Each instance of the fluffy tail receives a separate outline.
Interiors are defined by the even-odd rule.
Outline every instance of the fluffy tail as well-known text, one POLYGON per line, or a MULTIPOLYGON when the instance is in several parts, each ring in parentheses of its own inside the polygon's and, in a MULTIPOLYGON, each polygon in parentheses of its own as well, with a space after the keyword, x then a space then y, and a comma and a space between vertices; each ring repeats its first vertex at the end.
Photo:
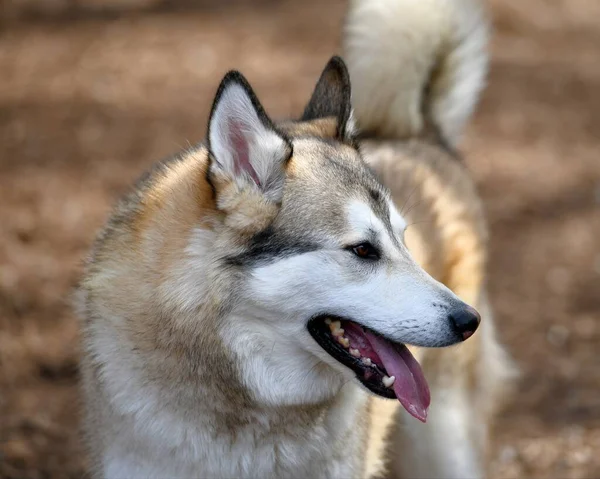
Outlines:
POLYGON ((456 144, 475 106, 486 77, 488 60, 487 49, 488 26, 483 6, 479 0, 351 0, 344 38, 345 59, 348 65, 353 87, 353 103, 358 124, 361 130, 381 137, 406 138, 427 132, 427 128, 435 128, 451 146, 456 144))

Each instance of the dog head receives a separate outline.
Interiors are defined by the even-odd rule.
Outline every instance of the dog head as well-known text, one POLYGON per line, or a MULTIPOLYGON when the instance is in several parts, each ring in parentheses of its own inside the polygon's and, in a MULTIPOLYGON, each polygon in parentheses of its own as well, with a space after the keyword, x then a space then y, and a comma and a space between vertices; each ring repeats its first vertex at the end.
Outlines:
POLYGON ((217 93, 209 122, 208 141, 210 163, 207 172, 220 216, 219 235, 226 240, 231 252, 220 259, 222 267, 235 272, 235 302, 223 338, 239 358, 246 382, 259 398, 271 403, 291 402, 323 399, 349 377, 355 377, 372 392, 387 397, 397 397, 413 415, 423 420, 430 399, 426 384, 418 365, 404 344, 428 347, 448 346, 464 340, 474 332, 479 322, 479 315, 417 265, 404 244, 405 223, 388 192, 363 161, 353 136, 349 78, 343 61, 334 57, 324 70, 300 121, 276 124, 269 119, 246 80, 237 72, 226 75, 217 93))

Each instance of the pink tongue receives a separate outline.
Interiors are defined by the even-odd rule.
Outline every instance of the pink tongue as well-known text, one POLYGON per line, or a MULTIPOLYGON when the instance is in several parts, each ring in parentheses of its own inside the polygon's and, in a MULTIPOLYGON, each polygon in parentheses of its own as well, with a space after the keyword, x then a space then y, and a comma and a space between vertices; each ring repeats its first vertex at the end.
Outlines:
POLYGON ((413 416, 421 421, 426 422, 428 408, 430 404, 430 391, 420 365, 412 355, 406 346, 397 344, 392 344, 386 340, 365 330, 364 333, 371 346, 381 360, 388 374, 395 377, 393 388, 398 399, 405 409, 413 416))

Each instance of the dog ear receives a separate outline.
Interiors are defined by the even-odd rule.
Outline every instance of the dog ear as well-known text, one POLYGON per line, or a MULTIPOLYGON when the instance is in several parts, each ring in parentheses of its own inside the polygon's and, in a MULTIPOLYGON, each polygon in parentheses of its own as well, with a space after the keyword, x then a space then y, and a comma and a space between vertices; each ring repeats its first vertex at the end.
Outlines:
POLYGON ((210 180, 216 176, 232 180, 242 188, 249 185, 256 187, 271 200, 278 202, 282 196, 286 162, 292 154, 291 142, 277 130, 264 111, 248 82, 239 72, 231 71, 223 79, 217 92, 210 115, 207 139, 211 162, 208 174, 210 180))
POLYGON ((330 60, 323 71, 317 83, 310 100, 307 105, 302 116, 301 120, 306 121, 320 118, 333 117, 337 118, 337 137, 342 140, 351 137, 353 132, 351 100, 351 85, 348 71, 344 61, 339 56, 334 56, 330 60))

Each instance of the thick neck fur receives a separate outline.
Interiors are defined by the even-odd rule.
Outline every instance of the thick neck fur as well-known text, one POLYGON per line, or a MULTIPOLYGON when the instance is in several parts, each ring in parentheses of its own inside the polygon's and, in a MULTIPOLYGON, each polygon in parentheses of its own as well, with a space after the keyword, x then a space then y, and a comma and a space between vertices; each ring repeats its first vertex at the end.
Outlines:
MULTIPOLYGON (((164 339, 173 343, 152 351, 143 351, 135 348, 119 335, 113 336, 109 328, 93 332, 94 355, 100 373, 93 379, 98 396, 106 398, 101 421, 111 425, 112 431, 101 431, 106 441, 102 468, 107 477, 198 477, 305 477, 353 477, 362 465, 353 461, 360 456, 362 424, 354 419, 365 400, 364 394, 351 385, 324 400, 303 404, 301 399, 282 394, 278 397, 270 395, 257 400, 255 392, 241 384, 239 367, 210 334, 198 340, 194 349, 189 342, 164 339), (297 404, 284 404, 292 399, 298 399, 297 404)), ((261 365, 251 365, 265 381, 262 385, 265 391, 278 391, 271 385, 283 380, 282 371, 268 366, 270 358, 276 363, 280 353, 276 347, 262 357, 254 357, 261 365)), ((215 319, 196 317, 196 321, 209 324, 215 319)), ((162 321, 170 322, 170 318, 162 317, 162 321)), ((300 386, 306 388, 307 382, 302 382, 300 386)))
POLYGON ((102 450, 103 459, 96 458, 105 476, 158 477, 169 475, 213 477, 328 477, 355 474, 356 468, 347 452, 358 446, 360 424, 352 422, 357 408, 366 400, 353 384, 342 389, 343 379, 313 357, 299 350, 290 339, 279 333, 275 322, 284 318, 264 318, 236 292, 236 270, 218 267, 215 258, 233 247, 222 231, 209 186, 205 182, 206 154, 200 151, 158 172, 145 189, 141 200, 128 200, 119 207, 128 227, 113 223, 99 241, 82 287, 85 298, 85 348, 92 354, 84 367, 84 386, 93 406, 88 412, 97 430, 87 431, 102 450))

